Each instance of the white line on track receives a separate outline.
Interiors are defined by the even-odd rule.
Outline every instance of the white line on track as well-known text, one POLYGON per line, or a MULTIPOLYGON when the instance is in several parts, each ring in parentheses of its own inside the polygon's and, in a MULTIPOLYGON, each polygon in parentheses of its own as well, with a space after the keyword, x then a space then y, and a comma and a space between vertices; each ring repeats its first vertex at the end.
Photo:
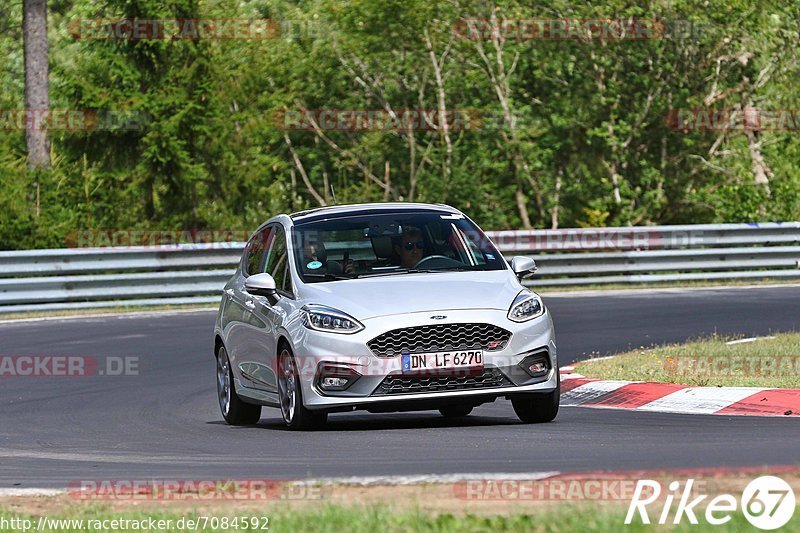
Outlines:
POLYGON ((698 387, 678 390, 674 392, 640 407, 636 410, 642 411, 661 412, 677 412, 691 414, 711 414, 742 400, 765 389, 750 387, 698 387))
POLYGON ((64 493, 67 491, 60 489, 27 488, 0 488, 0 497, 11 497, 34 496, 56 496, 64 493))
POLYGON ((763 337, 756 337, 740 339, 726 342, 725 345, 733 345, 737 344, 755 342, 755 341, 775 339, 775 336, 765 336, 763 337))
POLYGON ((0 460, 14 458, 46 460, 115 463, 146 464, 158 464, 173 465, 177 464, 194 465, 202 465, 214 460, 226 464, 235 464, 236 458, 221 458, 210 455, 200 455, 196 456, 159 454, 124 453, 90 452, 84 453, 63 451, 37 451, 0 448, 0 460))
POLYGON ((695 287, 688 288, 674 287, 648 288, 612 289, 582 290, 568 291, 556 291, 548 292, 546 287, 539 287, 533 286, 529 288, 546 298, 592 297, 613 296, 626 296, 649 295, 653 293, 687 293, 699 291, 727 290, 742 289, 746 290, 757 289, 786 288, 800 288, 800 284, 795 283, 793 284, 778 284, 730 286, 725 285, 721 286, 695 287))
POLYGON ((561 405, 568 406, 580 405, 584 403, 591 403, 603 395, 614 391, 624 386, 633 383, 628 381, 616 381, 609 380, 605 381, 599 381, 589 382, 574 388, 561 396, 561 405))
POLYGON ((303 483, 301 484, 315 483, 325 485, 402 485, 454 483, 461 481, 470 481, 474 480, 487 481, 495 480, 500 481, 509 480, 532 481, 544 479, 560 474, 557 470, 550 472, 516 473, 465 473, 438 475, 425 474, 413 475, 361 476, 320 478, 298 481, 294 484, 303 483))
POLYGON ((54 316, 0 320, 0 324, 9 324, 68 320, 85 319, 110 318, 141 318, 154 317, 166 315, 201 313, 205 313, 211 311, 217 311, 218 307, 204 307, 206 308, 170 310, 150 311, 137 311, 114 313, 106 313, 84 314, 61 316, 54 316))
POLYGON ((612 356, 597 357, 595 358, 591 357, 580 362, 589 362, 600 361, 609 360, 617 357, 617 355, 610 355, 612 356))

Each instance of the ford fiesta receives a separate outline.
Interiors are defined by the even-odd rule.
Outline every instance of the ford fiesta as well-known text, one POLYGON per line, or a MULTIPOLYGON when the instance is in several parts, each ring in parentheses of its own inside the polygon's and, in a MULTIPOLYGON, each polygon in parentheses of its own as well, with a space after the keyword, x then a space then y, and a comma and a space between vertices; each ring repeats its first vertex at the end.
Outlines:
POLYGON ((467 416, 475 406, 501 398, 509 399, 518 417, 527 423, 552 421, 558 413, 560 385, 553 322, 540 297, 520 283, 537 269, 532 258, 516 257, 509 264, 482 231, 464 214, 446 205, 390 203, 327 207, 274 217, 262 225, 249 240, 236 273, 226 285, 215 326, 215 350, 219 404, 225 421, 236 426, 257 423, 263 406, 279 408, 286 426, 295 430, 323 426, 329 413, 361 409, 376 413, 415 410, 439 410, 444 417, 467 416))

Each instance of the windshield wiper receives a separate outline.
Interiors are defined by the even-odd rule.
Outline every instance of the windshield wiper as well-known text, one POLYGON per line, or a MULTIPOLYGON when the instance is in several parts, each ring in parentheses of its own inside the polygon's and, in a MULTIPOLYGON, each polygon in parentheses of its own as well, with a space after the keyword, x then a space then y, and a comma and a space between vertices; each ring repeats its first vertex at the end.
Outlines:
POLYGON ((472 268, 468 266, 463 266, 465 267, 449 267, 441 269, 437 269, 437 271, 462 272, 469 272, 480 271, 480 269, 478 269, 472 268))
POLYGON ((324 273, 326 274, 304 274, 304 277, 309 278, 329 280, 348 280, 357 278, 360 276, 357 274, 352 274, 348 275, 344 274, 324 273))
POLYGON ((362 274, 361 277, 374 277, 387 276, 401 274, 433 273, 442 272, 447 270, 441 269, 415 269, 400 268, 388 271, 371 273, 367 274, 362 274))

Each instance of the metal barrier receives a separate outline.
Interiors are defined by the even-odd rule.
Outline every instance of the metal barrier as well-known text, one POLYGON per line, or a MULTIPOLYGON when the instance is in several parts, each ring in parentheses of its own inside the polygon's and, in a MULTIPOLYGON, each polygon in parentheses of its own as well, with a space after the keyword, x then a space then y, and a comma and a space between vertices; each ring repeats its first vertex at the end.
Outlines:
MULTIPOLYGON (((571 229, 487 232, 504 256, 527 255, 535 259, 539 268, 537 276, 525 283, 530 286, 568 286, 619 283, 623 284, 701 280, 800 279, 800 222, 785 223, 733 224, 571 229)), ((123 248, 92 248, 10 251, 0 252, 0 313, 59 309, 201 303, 215 303, 224 284, 240 259, 244 243, 209 243, 123 248)))

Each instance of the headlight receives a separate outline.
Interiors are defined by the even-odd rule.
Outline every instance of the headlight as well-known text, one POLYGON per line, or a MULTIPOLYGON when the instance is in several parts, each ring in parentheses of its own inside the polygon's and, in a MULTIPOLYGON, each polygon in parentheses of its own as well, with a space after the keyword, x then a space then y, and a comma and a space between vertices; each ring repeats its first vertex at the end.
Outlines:
POLYGON ((301 308, 304 314, 303 319, 304 325, 308 328, 313 330, 336 333, 348 334, 352 334, 362 330, 364 326, 354 318, 343 312, 333 308, 321 305, 310 304, 301 308))
POLYGON ((539 296, 527 289, 520 292, 513 302, 508 313, 508 318, 515 322, 524 322, 540 316, 544 314, 544 306, 539 296))

